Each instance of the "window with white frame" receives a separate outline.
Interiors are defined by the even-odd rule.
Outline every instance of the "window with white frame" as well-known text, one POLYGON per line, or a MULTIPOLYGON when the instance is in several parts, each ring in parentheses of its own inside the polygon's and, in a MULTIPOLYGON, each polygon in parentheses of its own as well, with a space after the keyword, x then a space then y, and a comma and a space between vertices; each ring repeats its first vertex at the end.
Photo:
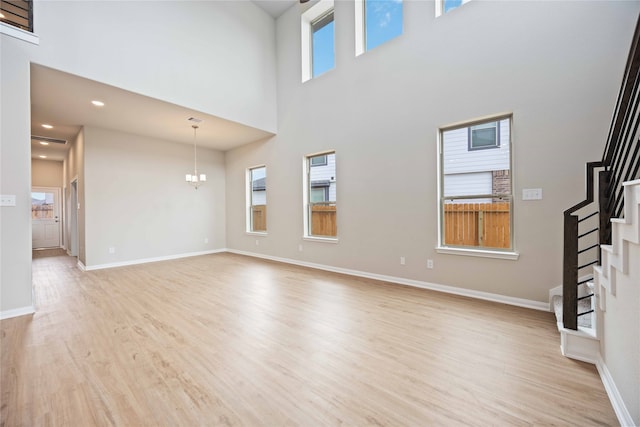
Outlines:
POLYGON ((247 232, 266 233, 267 229, 267 206, 266 173, 266 166, 258 166, 247 169, 247 204, 248 208, 247 213, 247 232))
POLYGON ((403 0, 356 0, 355 4, 356 52, 356 56, 361 54, 374 48, 402 34, 403 30, 403 0))
POLYGON ((494 251, 513 251, 513 233, 511 165, 511 116, 504 116, 440 130, 440 220, 440 246, 452 248, 473 248, 494 251))
POLYGON ((334 23, 334 0, 321 0, 301 15, 302 81, 306 81, 318 76, 334 68, 335 66, 335 46, 334 23))
POLYGON ((336 152, 326 152, 306 156, 304 161, 305 171, 304 187, 305 203, 304 209, 305 237, 314 237, 334 239, 337 235, 336 181, 336 152))
POLYGON ((476 150, 494 148, 500 148, 500 121, 496 121, 468 127, 468 150, 476 150))
POLYGON ((469 2, 471 0, 436 0, 436 17, 437 17, 446 13, 463 5, 464 4, 469 2))

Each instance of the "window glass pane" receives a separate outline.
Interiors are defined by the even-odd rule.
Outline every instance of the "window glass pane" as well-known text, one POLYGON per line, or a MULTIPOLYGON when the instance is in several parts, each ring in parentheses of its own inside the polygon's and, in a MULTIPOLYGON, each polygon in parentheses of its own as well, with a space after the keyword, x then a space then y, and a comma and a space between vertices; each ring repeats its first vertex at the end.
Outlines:
POLYGON ((325 188, 320 187, 322 188, 312 188, 310 194, 310 201, 313 203, 322 202, 326 201, 325 194, 325 188))
POLYGON ((462 0, 443 0, 443 7, 444 13, 445 13, 462 5, 462 0))
POLYGON ((54 219, 54 193, 44 192, 32 192, 32 219, 54 219))
POLYGON ((394 38, 402 33, 403 25, 403 7, 402 0, 366 0, 365 3, 366 50, 370 50, 387 41, 394 38))
POLYGON ((250 178, 251 182, 250 187, 251 192, 250 201, 250 231, 266 232, 267 201, 266 188, 266 167, 258 167, 250 170, 250 178))
POLYGON ((336 156, 334 152, 321 155, 308 157, 308 205, 307 214, 308 236, 333 237, 337 236, 336 213, 336 156))
POLYGON ((334 68, 335 64, 334 41, 334 29, 333 10, 328 14, 312 24, 312 72, 314 77, 319 75, 334 68))
POLYGON ((470 148, 487 148, 499 146, 498 122, 493 122, 470 127, 470 148))
POLYGON ((511 211, 512 201, 511 192, 510 118, 502 120, 442 131, 442 217, 441 242, 447 246, 461 246, 501 249, 511 249, 511 211), (474 138, 474 145, 481 147, 494 147, 494 149, 471 149, 469 138, 474 138))
POLYGON ((311 164, 311 166, 327 165, 327 155, 321 155, 319 156, 315 156, 310 158, 311 164))

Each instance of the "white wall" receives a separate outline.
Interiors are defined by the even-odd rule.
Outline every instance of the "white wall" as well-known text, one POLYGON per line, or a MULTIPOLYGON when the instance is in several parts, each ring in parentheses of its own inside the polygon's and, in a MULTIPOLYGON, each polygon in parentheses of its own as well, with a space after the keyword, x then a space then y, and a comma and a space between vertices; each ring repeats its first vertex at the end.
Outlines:
POLYGON ((625 405, 636 425, 640 425, 640 261, 640 245, 628 242, 627 253, 630 261, 628 274, 616 273, 616 295, 606 294, 606 311, 604 315, 604 329, 601 342, 601 351, 603 359, 623 399, 625 405))
POLYGON ((202 147, 198 151, 199 173, 207 173, 207 183, 196 190, 184 180, 184 176, 192 170, 193 150, 191 146, 98 128, 84 127, 85 145, 86 264, 88 268, 108 264, 221 249, 225 247, 225 196, 224 153, 202 147), (109 254, 109 247, 115 248, 115 253, 109 254))
POLYGON ((275 32, 273 19, 250 1, 73 1, 37 1, 34 7, 35 33, 39 35, 41 43, 33 62, 190 108, 268 131, 276 131, 275 52, 275 32))
POLYGON ((335 2, 336 69, 301 84, 300 15, 294 7, 277 20, 278 62, 278 135, 269 140, 227 152, 227 247, 256 253, 546 302, 549 289, 561 283, 562 243, 562 210, 584 198, 584 164, 601 157, 640 4, 636 2, 471 2, 435 20, 433 2, 404 1, 404 35, 360 56, 354 57, 354 7, 352 2, 335 2), (443 126, 501 113, 513 113, 513 157, 515 244, 520 256, 517 261, 437 254, 437 129, 443 126), (301 160, 305 154, 335 149, 337 154, 339 244, 303 241, 301 160), (257 164, 266 164, 269 171, 269 233, 258 245, 244 233, 245 168, 257 164), (523 202, 519 197, 523 188, 543 188, 544 200, 523 202), (426 269, 426 259, 434 259, 434 270, 426 269), (407 258, 404 267, 399 262, 400 256, 407 258))
MULTIPOLYGON (((37 1, 34 5, 35 32, 41 41, 38 46, 0 34, 1 129, 1 193, 17 195, 17 207, 2 208, 1 227, 2 238, 0 258, 1 262, 0 307, 3 316, 31 309, 33 303, 31 284, 30 165, 30 93, 29 84, 30 62, 56 69, 269 131, 276 131, 275 25, 272 18, 250 1, 165 1, 159 2, 137 1, 120 2, 104 1, 37 1)), ((84 213, 82 203, 78 218, 80 240, 79 260, 86 262, 83 243, 84 213)), ((79 181, 80 196, 93 190, 85 188, 81 175, 79 181)))
POLYGON ((606 372, 603 381, 605 385, 615 389, 618 393, 613 393, 612 401, 623 425, 640 425, 640 179, 626 183, 624 191, 624 220, 612 220, 612 229, 611 244, 602 251, 602 265, 594 269, 594 281, 600 307, 604 311, 599 311, 598 322, 600 341, 600 352, 605 369, 599 369, 606 372))

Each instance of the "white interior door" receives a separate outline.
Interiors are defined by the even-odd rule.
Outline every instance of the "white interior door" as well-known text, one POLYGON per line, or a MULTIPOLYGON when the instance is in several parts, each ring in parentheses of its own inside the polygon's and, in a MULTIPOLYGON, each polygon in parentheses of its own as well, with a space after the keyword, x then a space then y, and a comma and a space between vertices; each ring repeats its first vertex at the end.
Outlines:
POLYGON ((60 188, 33 187, 32 190, 32 248, 47 248, 60 247, 61 241, 60 198, 60 188))

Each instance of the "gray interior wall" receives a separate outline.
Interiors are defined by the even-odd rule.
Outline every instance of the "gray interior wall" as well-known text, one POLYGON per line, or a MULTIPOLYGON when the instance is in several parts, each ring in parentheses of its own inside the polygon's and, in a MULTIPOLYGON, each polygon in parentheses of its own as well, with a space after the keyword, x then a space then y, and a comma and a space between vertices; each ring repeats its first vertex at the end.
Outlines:
POLYGON ((198 170, 207 174, 207 182, 197 190, 185 182, 185 174, 193 170, 193 146, 158 140, 130 134, 85 126, 85 165, 86 243, 86 267, 152 258, 208 251, 225 248, 225 193, 224 154, 214 150, 198 147, 198 170), (109 247, 116 249, 114 254, 109 253, 109 247))
MULTIPOLYGON (((85 186, 84 171, 84 127, 71 142, 63 164, 64 185, 66 189, 67 200, 71 200, 72 181, 77 181, 77 206, 67 205, 67 219, 72 220, 71 209, 75 209, 77 228, 76 230, 78 247, 77 250, 78 261, 84 265, 86 261, 85 236, 85 203, 84 190, 85 186)), ((71 229, 72 225, 70 221, 65 221, 65 242, 71 242, 73 237, 71 229)))
MULTIPOLYGON (((49 2, 41 1, 34 4, 35 33, 39 36, 40 44, 36 45, 0 34, 1 129, 1 193, 17 195, 17 207, 2 209, 1 225, 2 239, 0 257, 1 261, 0 308, 3 314, 32 307, 30 196, 31 179, 30 152, 30 89, 29 84, 30 62, 56 69, 269 131, 276 131, 275 26, 273 19, 250 1, 173 1, 153 2, 71 1, 49 2)), ((79 261, 86 263, 84 228, 85 215, 83 197, 93 190, 84 187, 83 168, 79 172, 79 261)), ((83 158, 81 135, 79 135, 78 158, 83 158)))
POLYGON ((49 187, 54 187, 63 188, 63 161, 58 161, 33 159, 31 160, 32 174, 32 186, 49 187))
POLYGON ((42 42, 34 62, 131 91, 177 104, 269 131, 276 131, 275 52, 275 30, 273 19, 250 1, 135 1, 117 2, 101 1, 72 1, 39 2, 34 8, 35 30, 42 42))
POLYGON ((270 140, 227 152, 227 243, 229 248, 274 256, 539 301, 548 302, 548 290, 561 283, 562 243, 562 211, 584 197, 584 163, 601 158, 640 3, 628 2, 472 2, 439 18, 434 17, 434 2, 404 2, 404 35, 354 58, 354 7, 352 2, 335 2, 336 69, 301 84, 300 15, 294 7, 277 20, 278 72, 278 135, 270 140), (506 112, 513 114, 514 232, 518 261, 438 254, 437 131, 440 126, 506 112), (302 240, 302 156, 335 148, 337 157, 338 245, 302 240), (245 168, 266 163, 268 176, 268 236, 255 243, 256 237, 245 234, 245 168), (543 188, 543 200, 521 201, 522 188, 543 188), (434 270, 426 269, 427 259, 434 259, 434 270), (407 258, 404 266, 399 263, 400 256, 407 258))
POLYGON ((31 283, 31 178, 30 137, 29 63, 28 59, 34 49, 30 46, 24 47, 23 42, 0 35, 0 103, 0 193, 4 195, 16 195, 16 207, 0 207, 0 310, 3 315, 11 310, 30 310, 33 306, 31 283))

